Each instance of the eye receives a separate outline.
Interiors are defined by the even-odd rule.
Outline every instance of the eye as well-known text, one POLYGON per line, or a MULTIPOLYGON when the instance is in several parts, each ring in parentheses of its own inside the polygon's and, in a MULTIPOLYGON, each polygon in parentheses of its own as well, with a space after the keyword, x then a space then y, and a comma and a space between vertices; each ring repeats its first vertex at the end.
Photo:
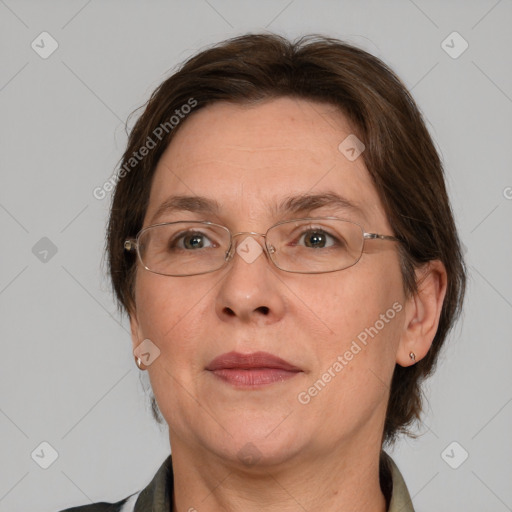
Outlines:
POLYGON ((204 233, 198 232, 193 232, 189 231, 175 236, 169 241, 169 249, 175 249, 194 250, 201 249, 209 247, 218 247, 218 245, 211 241, 204 233))
POLYGON ((306 247, 311 248, 324 248, 342 245, 337 238, 331 235, 325 231, 321 229, 310 229, 302 234, 299 239, 298 243, 294 243, 293 245, 297 245, 303 243, 306 247))

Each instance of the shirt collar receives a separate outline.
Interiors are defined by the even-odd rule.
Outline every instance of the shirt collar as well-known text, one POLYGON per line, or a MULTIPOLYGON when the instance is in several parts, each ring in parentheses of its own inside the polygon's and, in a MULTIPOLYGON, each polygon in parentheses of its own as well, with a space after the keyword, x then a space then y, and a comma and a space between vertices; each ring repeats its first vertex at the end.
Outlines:
POLYGON ((388 512, 414 512, 413 504, 406 485, 402 475, 394 461, 386 452, 382 451, 381 461, 387 466, 387 470, 392 482, 391 487, 392 488, 391 497, 388 509, 388 512))
MULTIPOLYGON (((170 512, 173 493, 173 481, 172 458, 170 454, 162 464, 149 484, 138 494, 134 508, 130 507, 132 512, 143 512, 150 510, 153 512, 170 512)), ((387 478, 391 478, 391 494, 388 512, 414 512, 412 502, 404 480, 398 468, 390 456, 382 451, 381 464, 383 475, 387 474, 387 478)))

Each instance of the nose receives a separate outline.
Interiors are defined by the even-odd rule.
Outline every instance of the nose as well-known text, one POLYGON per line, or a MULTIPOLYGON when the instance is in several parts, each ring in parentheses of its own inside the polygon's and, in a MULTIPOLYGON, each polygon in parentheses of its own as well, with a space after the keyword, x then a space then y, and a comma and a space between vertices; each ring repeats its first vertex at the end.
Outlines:
POLYGON ((284 285, 276 274, 277 270, 269 259, 263 244, 263 235, 254 232, 233 234, 233 246, 229 255, 231 259, 224 271, 225 273, 216 297, 216 312, 220 319, 224 321, 258 324, 270 324, 278 321, 284 316, 286 305, 284 294, 284 285))

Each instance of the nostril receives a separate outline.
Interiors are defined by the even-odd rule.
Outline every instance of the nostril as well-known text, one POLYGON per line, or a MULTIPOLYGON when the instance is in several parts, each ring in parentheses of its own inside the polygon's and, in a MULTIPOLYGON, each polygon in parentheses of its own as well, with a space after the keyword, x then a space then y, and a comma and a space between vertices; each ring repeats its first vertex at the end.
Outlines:
POLYGON ((236 316, 235 312, 230 308, 225 306, 224 311, 228 316, 236 316))
POLYGON ((269 308, 265 306, 260 306, 262 307, 258 307, 257 310, 258 311, 264 314, 264 315, 268 315, 269 311, 269 308))

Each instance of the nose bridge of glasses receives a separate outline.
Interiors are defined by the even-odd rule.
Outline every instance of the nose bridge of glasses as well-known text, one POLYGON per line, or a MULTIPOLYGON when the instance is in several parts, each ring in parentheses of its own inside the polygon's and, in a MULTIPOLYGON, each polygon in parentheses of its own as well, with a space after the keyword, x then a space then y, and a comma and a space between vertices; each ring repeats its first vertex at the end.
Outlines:
POLYGON ((238 232, 231 235, 232 239, 233 238, 240 236, 244 234, 253 236, 264 237, 265 239, 266 235, 261 233, 255 232, 238 232))
POLYGON ((243 242, 246 238, 250 236, 254 239, 262 237, 265 241, 262 245, 258 240, 257 244, 258 243, 262 246, 263 252, 267 252, 266 242, 266 238, 266 234, 255 232, 239 232, 231 234, 231 239, 232 243, 227 257, 228 260, 232 258, 239 244, 243 242), (242 235, 246 235, 246 237, 240 238, 236 242, 235 239, 237 237, 241 237, 242 235))

